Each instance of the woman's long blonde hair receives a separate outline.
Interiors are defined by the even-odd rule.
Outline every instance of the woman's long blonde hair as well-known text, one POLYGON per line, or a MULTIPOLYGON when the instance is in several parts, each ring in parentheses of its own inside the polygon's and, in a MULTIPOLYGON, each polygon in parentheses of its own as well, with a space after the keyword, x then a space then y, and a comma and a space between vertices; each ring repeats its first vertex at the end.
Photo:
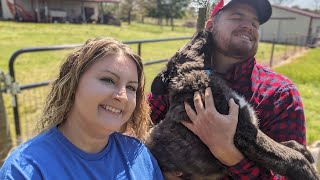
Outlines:
POLYGON ((73 106, 75 98, 75 94, 82 74, 86 71, 86 69, 98 59, 105 56, 118 54, 122 53, 133 60, 136 64, 138 72, 138 86, 136 98, 136 107, 129 121, 128 121, 121 127, 120 132, 132 135, 143 141, 145 140, 145 136, 148 130, 150 122, 150 108, 146 102, 144 89, 145 87, 145 78, 143 70, 143 64, 141 58, 136 54, 126 45, 117 41, 112 38, 95 38, 97 39, 88 40, 82 47, 70 54, 62 65, 57 79, 52 84, 51 89, 47 97, 44 109, 41 118, 37 125, 37 129, 41 132, 45 131, 65 121, 72 106, 73 106))

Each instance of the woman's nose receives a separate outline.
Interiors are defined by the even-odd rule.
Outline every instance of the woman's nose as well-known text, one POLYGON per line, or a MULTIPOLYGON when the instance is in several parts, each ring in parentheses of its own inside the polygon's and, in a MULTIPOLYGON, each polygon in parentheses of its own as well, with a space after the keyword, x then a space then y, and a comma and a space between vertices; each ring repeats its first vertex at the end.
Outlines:
POLYGON ((126 89, 125 87, 118 87, 120 88, 115 88, 114 95, 113 93, 114 98, 122 102, 126 102, 128 100, 127 96, 126 89))

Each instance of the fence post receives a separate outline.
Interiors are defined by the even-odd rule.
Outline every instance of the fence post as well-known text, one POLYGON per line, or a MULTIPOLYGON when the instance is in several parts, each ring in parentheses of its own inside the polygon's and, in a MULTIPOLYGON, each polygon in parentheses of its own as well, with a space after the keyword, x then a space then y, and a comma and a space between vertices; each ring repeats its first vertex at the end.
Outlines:
POLYGON ((289 35, 287 32, 285 42, 285 53, 284 58, 287 59, 288 55, 288 42, 289 44, 288 39, 289 39, 289 35))
POLYGON ((141 44, 143 43, 138 43, 138 55, 141 56, 141 44))
POLYGON ((301 39, 300 42, 301 40, 300 46, 300 50, 301 52, 306 45, 306 41, 302 35, 300 39, 301 39))
POLYGON ((1 167, 8 153, 13 146, 12 141, 10 134, 9 125, 7 122, 5 107, 4 103, 3 96, 2 92, 0 90, 0 167, 1 167))
POLYGON ((274 51, 275 47, 275 40, 276 42, 275 37, 275 32, 273 35, 272 49, 271 50, 270 64, 269 65, 271 69, 273 62, 274 51))
POLYGON ((296 32, 295 36, 294 49, 295 54, 297 49, 298 43, 298 34, 296 32))

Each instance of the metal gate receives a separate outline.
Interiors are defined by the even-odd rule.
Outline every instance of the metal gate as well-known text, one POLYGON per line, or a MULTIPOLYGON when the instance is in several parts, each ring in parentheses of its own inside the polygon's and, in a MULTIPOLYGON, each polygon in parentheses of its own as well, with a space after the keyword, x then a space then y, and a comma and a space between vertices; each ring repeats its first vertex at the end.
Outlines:
MULTIPOLYGON (((15 146, 25 141, 31 137, 35 135, 34 127, 36 122, 39 118, 41 113, 46 95, 49 89, 48 86, 50 82, 49 80, 34 83, 30 83, 21 85, 17 82, 15 65, 17 62, 17 57, 28 53, 54 51, 68 50, 76 48, 81 46, 81 44, 74 44, 72 45, 64 45, 43 47, 27 48, 21 49, 15 52, 11 57, 9 61, 9 74, 3 74, 2 83, 4 84, 2 88, 0 88, 0 94, 5 93, 8 95, 7 99, 10 98, 12 103, 6 105, 6 109, 12 109, 12 112, 7 112, 7 120, 13 119, 14 123, 14 133, 11 133, 12 138, 15 146)), ((126 41, 122 43, 129 44, 137 44, 137 52, 141 57, 142 49, 142 44, 147 43, 151 43, 168 41, 187 40, 192 37, 181 37, 177 38, 154 39, 146 40, 126 41)), ((150 67, 152 65, 160 63, 167 61, 167 59, 161 59, 159 60, 153 60, 145 62, 144 65, 150 67)), ((153 71, 153 69, 149 69, 149 71, 153 71)), ((148 71, 147 67, 145 69, 148 71)))

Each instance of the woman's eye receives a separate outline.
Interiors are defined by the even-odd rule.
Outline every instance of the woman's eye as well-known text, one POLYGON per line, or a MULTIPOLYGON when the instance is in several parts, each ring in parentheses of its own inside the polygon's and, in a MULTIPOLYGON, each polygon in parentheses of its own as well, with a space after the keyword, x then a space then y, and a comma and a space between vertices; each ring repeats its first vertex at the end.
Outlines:
POLYGON ((105 78, 101 79, 103 82, 114 84, 114 81, 110 78, 105 78))
POLYGON ((136 92, 137 88, 136 90, 136 87, 131 86, 127 86, 127 90, 128 89, 131 91, 136 92))

